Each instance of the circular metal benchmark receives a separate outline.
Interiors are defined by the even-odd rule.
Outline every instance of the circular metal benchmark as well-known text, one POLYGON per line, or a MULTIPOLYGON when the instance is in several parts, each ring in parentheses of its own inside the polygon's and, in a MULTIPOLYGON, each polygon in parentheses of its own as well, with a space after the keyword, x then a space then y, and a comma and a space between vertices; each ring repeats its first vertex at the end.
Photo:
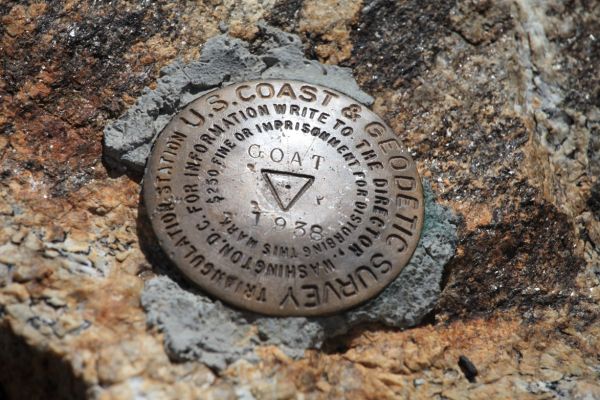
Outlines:
POLYGON ((235 84, 206 94, 191 103, 175 116, 156 140, 145 172, 143 195, 154 229, 162 247, 184 274, 207 292, 232 305, 256 312, 277 316, 324 315, 353 307, 375 296, 400 273, 416 248, 423 223, 423 205, 422 188, 415 164, 404 148, 399 137, 376 115, 363 105, 340 93, 321 86, 286 80, 261 80, 235 84))

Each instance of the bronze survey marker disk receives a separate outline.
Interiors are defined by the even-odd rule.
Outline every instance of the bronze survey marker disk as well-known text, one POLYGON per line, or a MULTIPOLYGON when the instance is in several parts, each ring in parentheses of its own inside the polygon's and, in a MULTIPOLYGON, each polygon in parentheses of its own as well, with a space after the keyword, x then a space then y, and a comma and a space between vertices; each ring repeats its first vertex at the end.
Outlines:
POLYGON ((328 88, 296 81, 262 80, 235 84, 209 93, 192 102, 173 118, 155 142, 145 173, 143 195, 154 229, 162 247, 184 274, 207 292, 228 303, 249 310, 277 316, 328 314, 355 306, 376 295, 400 273, 416 248, 423 223, 423 205, 422 188, 415 164, 402 145, 401 140, 377 115, 351 98, 328 88))

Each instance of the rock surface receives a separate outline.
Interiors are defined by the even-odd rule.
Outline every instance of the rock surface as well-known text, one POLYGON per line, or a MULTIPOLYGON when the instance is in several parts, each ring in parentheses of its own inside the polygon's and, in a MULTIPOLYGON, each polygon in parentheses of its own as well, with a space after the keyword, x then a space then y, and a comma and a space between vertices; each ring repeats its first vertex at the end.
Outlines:
POLYGON ((219 2, 2 2, 0 11, 0 193, 0 398, 74 398, 127 399, 136 397, 185 399, 202 398, 497 398, 599 398, 600 310, 600 185, 599 178, 600 8, 596 2, 429 0, 320 1, 226 0, 219 2), (350 68, 363 90, 374 96, 374 107, 403 137, 440 202, 462 216, 458 229, 458 249, 444 272, 440 297, 430 315, 416 327, 401 331, 369 322, 293 360, 280 350, 281 343, 256 347, 256 362, 238 359, 221 371, 210 370, 201 362, 169 359, 163 344, 166 335, 148 325, 140 300, 146 282, 156 278, 146 236, 150 234, 138 208, 139 183, 102 163, 103 130, 133 105, 146 86, 157 90, 161 69, 179 59, 187 63, 197 60, 204 44, 227 24, 230 35, 250 43, 251 54, 265 38, 259 20, 300 36, 306 58, 350 68), (464 356, 477 368, 477 376, 465 376, 464 356))

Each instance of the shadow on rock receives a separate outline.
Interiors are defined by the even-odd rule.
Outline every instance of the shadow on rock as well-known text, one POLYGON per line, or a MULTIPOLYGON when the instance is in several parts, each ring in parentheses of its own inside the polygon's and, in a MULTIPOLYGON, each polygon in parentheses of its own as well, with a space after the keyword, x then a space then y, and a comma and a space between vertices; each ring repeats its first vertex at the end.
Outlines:
POLYGON ((9 326, 2 326, 0 330, 0 399, 86 399, 87 384, 81 378, 76 375, 68 360, 64 360, 57 354, 50 350, 43 350, 26 343, 25 339, 15 334, 9 326))

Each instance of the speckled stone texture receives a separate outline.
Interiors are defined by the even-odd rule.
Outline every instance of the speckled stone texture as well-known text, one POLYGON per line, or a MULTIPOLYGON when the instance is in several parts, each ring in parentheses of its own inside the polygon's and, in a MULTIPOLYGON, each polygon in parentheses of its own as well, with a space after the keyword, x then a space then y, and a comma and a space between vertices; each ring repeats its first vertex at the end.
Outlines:
POLYGON ((593 1, 482 0, 328 1, 227 0, 216 2, 8 2, 0 4, 0 336, 0 398, 188 399, 205 398, 331 398, 382 399, 403 398, 488 399, 492 398, 599 399, 600 309, 600 74, 600 3, 593 1), (258 20, 300 36, 306 58, 351 69, 362 90, 374 97, 374 109, 400 133, 440 202, 459 216, 458 247, 443 276, 441 294, 432 311, 418 326, 401 331, 370 322, 293 360, 276 344, 256 347, 256 362, 241 359, 218 371, 196 361, 170 359, 163 346, 164 334, 148 324, 139 300, 145 284, 156 277, 148 229, 139 212, 139 183, 135 174, 124 175, 102 162, 103 130, 133 105, 146 86, 156 90, 162 68, 178 60, 188 63, 198 59, 205 43, 227 26, 230 35, 259 47, 263 38, 258 20), (464 356, 477 369, 476 376, 465 367, 464 356))

